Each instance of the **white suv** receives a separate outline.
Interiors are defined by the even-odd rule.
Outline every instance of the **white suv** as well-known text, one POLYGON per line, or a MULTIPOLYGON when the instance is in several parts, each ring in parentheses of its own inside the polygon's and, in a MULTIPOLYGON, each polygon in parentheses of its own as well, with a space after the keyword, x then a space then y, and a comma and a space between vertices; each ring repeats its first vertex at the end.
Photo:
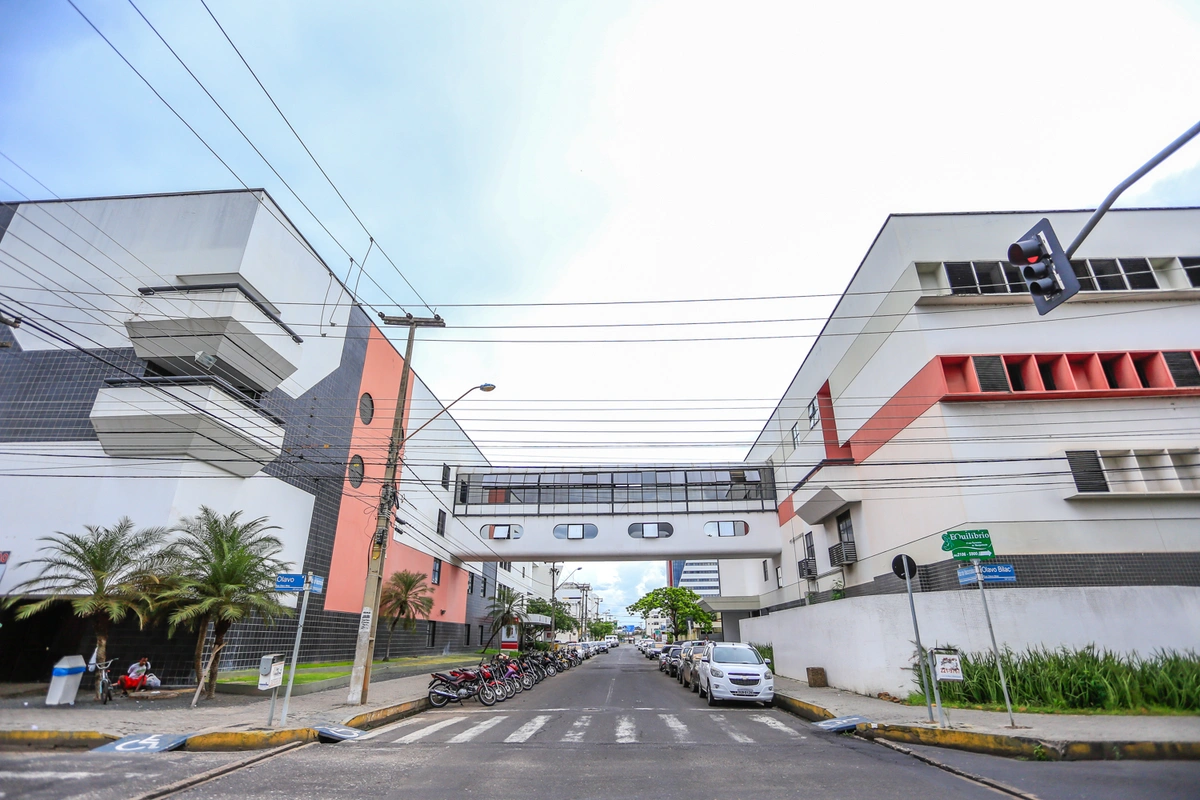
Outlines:
POLYGON ((701 657, 698 672, 699 696, 706 697, 709 706, 715 705, 717 700, 735 700, 758 701, 770 706, 774 698, 773 677, 768 660, 764 660, 754 648, 746 644, 736 643, 710 643, 701 657))

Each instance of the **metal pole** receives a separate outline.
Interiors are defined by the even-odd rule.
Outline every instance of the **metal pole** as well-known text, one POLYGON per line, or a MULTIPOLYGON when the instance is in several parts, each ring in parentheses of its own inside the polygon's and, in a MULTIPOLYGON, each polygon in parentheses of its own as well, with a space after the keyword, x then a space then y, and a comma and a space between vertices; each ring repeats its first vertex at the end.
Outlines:
POLYGON ((550 572, 551 578, 551 634, 550 641, 552 650, 557 650, 556 629, 556 580, 558 569, 555 562, 551 562, 550 572))
POLYGON ((975 569, 977 582, 981 593, 981 598, 995 656, 1004 698, 1010 722, 1010 727, 1016 728, 1016 726, 1001 659, 1001 655, 997 645, 989 610, 984 589, 984 583, 980 559, 971 559, 975 569))
POLYGON ((278 693, 278 685, 272 689, 271 702, 269 710, 268 727, 273 727, 274 723, 274 715, 276 704, 276 700, 278 693))
POLYGON ((313 580, 313 572, 307 572, 302 602, 294 644, 290 672, 281 712, 280 727, 286 725, 290 698, 292 692, 305 617, 313 580))
POLYGON ((911 582, 906 563, 904 571, 909 602, 918 652, 918 668, 923 692, 926 700, 929 720, 932 724, 933 720, 932 701, 926 681, 925 666, 925 652, 921 642, 911 582))
POLYGON ((947 722, 943 705, 940 696, 940 692, 936 672, 936 655, 931 649, 928 653, 930 676, 938 709, 938 723, 940 728, 946 728, 947 722))
POLYGON ((1189 141, 1200 133, 1200 121, 1194 125, 1131 175, 1110 193, 1087 221, 1082 229, 1065 251, 1065 255, 1070 258, 1119 196, 1130 186, 1189 141))

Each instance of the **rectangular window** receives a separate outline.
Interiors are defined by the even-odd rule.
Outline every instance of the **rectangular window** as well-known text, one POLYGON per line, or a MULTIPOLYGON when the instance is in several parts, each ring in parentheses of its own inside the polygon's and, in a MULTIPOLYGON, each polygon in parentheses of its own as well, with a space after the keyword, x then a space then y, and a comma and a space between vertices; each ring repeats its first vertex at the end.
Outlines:
POLYGON ((764 582, 769 581, 769 574, 768 561, 763 559, 762 563, 763 577, 764 582))
POLYGON ((777 566, 775 570, 776 578, 777 588, 783 588, 783 583, 782 566, 777 566))
POLYGON ((1192 287, 1196 288, 1200 288, 1200 257, 1181 257, 1180 261, 1192 287))
POLYGON ((442 464, 441 482, 443 489, 449 489, 450 487, 451 471, 449 465, 442 464))
POLYGON ((437 625, 436 621, 429 621, 427 624, 427 640, 426 647, 431 648, 435 646, 436 638, 436 631, 437 625))
POLYGON ((791 428, 791 440, 793 449, 798 448, 799 438, 799 424, 797 421, 791 428))
POLYGON ((437 518, 437 534, 444 537, 445 536, 447 516, 444 509, 438 509, 437 518))
POLYGON ((1066 451, 1066 457, 1078 492, 1110 492, 1109 486, 1097 451, 1066 451))
POLYGON ((431 579, 431 583, 434 585, 439 585, 440 583, 442 560, 434 558, 431 579))
POLYGON ((487 580, 486 576, 481 576, 481 593, 486 599, 487 595, 487 580))
POLYGON ((853 544, 854 540, 851 513, 847 510, 837 516, 836 520, 839 539, 840 543, 853 544))
POLYGON ((512 567, 512 562, 499 562, 499 568, 507 571, 511 571, 512 567))
POLYGON ((470 626, 469 624, 464 626, 465 640, 464 645, 469 647, 471 643, 470 626))
POLYGON ((469 571, 468 576, 468 593, 469 595, 474 593, 475 577, 475 573, 469 571))
POLYGON ((479 642, 481 646, 485 643, 484 630, 484 626, 479 624, 478 628, 479 638, 479 642))
POLYGON ((469 491, 469 482, 465 479, 459 481, 458 502, 460 504, 467 504, 470 492, 469 491))
POLYGON ((804 546, 807 559, 811 559, 815 561, 815 545, 812 531, 804 534, 804 546))
POLYGON ((809 403, 807 409, 809 428, 811 430, 816 427, 819 422, 819 406, 817 398, 813 398, 809 403))

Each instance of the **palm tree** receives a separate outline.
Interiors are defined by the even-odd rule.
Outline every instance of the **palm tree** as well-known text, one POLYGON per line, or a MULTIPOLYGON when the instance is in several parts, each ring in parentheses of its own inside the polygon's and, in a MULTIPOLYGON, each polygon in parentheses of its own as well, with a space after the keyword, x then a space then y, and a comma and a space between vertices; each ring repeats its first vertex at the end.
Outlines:
POLYGON ((47 543, 37 551, 46 555, 24 563, 42 566, 39 575, 13 588, 13 595, 4 602, 5 609, 23 600, 27 594, 41 597, 21 606, 14 615, 17 620, 23 620, 61 601, 70 602, 75 615, 90 622, 95 635, 98 661, 107 661, 107 642, 110 626, 133 614, 143 626, 153 610, 147 585, 157 573, 170 572, 173 550, 165 544, 167 530, 160 527, 137 529, 129 518, 123 516, 114 527, 85 526, 85 534, 57 533, 38 540, 47 543))
POLYGON ((404 570, 392 574, 383 588, 380 604, 381 614, 390 619, 388 640, 385 661, 390 660, 390 646, 393 634, 397 624, 402 624, 405 629, 410 631, 415 629, 417 617, 428 620, 433 606, 432 589, 426 582, 427 574, 404 570))
POLYGON ((202 653, 209 623, 214 623, 214 654, 208 667, 207 697, 214 697, 218 660, 215 655, 223 645, 226 634, 234 623, 258 614, 268 626, 279 616, 291 615, 292 611, 280 604, 274 591, 275 575, 285 569, 285 564, 276 558, 283 548, 282 542, 269 532, 279 527, 268 525, 266 516, 243 522, 239 510, 223 516, 202 505, 199 515, 181 520, 177 545, 182 563, 178 586, 166 588, 157 599, 169 607, 169 634, 181 625, 197 631, 193 668, 199 682, 203 674, 202 653))
POLYGON ((512 625, 521 626, 525 608, 525 595, 506 586, 499 586, 488 608, 488 614, 492 620, 492 635, 483 649, 487 649, 495 635, 505 627, 512 625))

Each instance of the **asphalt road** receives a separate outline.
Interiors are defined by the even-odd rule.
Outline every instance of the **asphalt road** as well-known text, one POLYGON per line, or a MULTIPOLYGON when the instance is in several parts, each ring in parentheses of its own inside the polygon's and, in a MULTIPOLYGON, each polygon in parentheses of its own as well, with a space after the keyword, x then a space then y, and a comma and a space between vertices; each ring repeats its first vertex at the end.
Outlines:
MULTIPOLYGON (((612 798, 994 798, 1006 795, 889 749, 848 736, 821 733, 799 718, 754 704, 711 707, 661 673, 633 647, 624 646, 489 709, 475 703, 431 711, 372 732, 365 739, 333 745, 310 745, 233 772, 173 796, 188 798, 463 798, 467 797, 612 798)), ((124 799, 246 754, 169 753, 134 757, 99 754, 6 754, 0 754, 0 789, 6 797, 124 799)), ((1056 764, 1030 763, 932 749, 933 757, 1013 786, 1045 800, 1064 798, 1200 798, 1200 764, 1139 762, 1056 764)))

